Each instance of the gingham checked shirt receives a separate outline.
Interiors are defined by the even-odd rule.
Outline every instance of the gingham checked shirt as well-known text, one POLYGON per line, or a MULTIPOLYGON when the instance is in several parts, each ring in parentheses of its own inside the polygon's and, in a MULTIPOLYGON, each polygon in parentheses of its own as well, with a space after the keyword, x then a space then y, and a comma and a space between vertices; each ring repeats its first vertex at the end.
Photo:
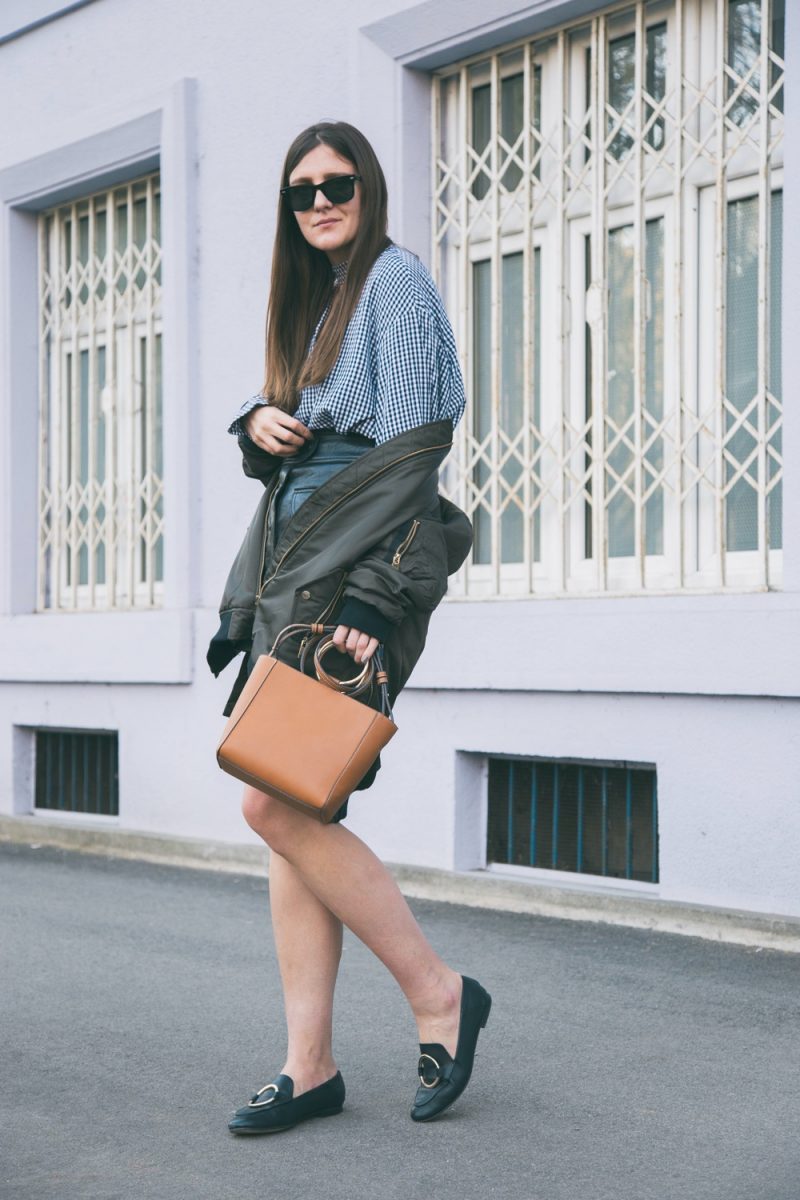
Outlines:
MULTIPOLYGON (((392 243, 376 258, 345 333, 337 361, 325 381, 303 389, 294 416, 312 430, 331 429, 339 433, 357 433, 374 440, 378 444, 419 425, 449 417, 455 427, 465 408, 465 394, 452 328, 431 275, 415 255, 392 243)), ((259 392, 244 402, 227 432, 238 436, 245 433, 240 420, 256 406, 268 403, 259 392)), ((340 284, 347 270, 347 263, 334 267, 334 288, 340 284)), ((327 311, 321 317, 308 348, 310 352, 327 311)))

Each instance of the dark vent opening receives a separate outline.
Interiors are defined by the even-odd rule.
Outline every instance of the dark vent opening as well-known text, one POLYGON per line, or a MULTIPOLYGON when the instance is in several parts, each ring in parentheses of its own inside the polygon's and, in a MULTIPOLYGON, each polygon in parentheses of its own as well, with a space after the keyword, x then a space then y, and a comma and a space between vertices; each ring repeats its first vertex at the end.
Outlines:
POLYGON ((35 809, 112 816, 119 815, 118 732, 37 730, 36 734, 35 809))
POLYGON ((658 882, 658 828, 656 770, 650 767, 590 764, 550 760, 489 758, 488 862, 598 875, 654 883, 658 882))

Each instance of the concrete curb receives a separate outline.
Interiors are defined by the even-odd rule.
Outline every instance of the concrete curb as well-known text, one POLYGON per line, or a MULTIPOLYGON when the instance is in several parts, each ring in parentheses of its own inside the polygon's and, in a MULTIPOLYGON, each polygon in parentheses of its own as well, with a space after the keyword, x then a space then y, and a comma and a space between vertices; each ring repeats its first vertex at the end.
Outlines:
MULTIPOLYGON (((484 872, 455 872, 387 863, 405 896, 473 907, 581 921, 597 922, 703 938, 708 940, 800 954, 800 919, 774 914, 762 914, 595 890, 517 880, 484 872)), ((267 876, 267 852, 263 847, 128 831, 88 823, 75 824, 33 816, 0 816, 0 841, 36 847, 43 846, 189 868, 259 876, 267 876)))

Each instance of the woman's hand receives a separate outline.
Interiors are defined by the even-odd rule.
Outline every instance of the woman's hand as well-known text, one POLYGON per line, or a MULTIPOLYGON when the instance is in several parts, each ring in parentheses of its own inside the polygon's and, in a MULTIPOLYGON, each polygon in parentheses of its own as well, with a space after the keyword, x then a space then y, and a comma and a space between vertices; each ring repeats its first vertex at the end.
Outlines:
POLYGON ((355 662, 364 663, 373 655, 378 646, 378 639, 351 627, 339 625, 333 635, 333 643, 339 652, 351 654, 355 662))
POLYGON ((254 443, 271 454, 282 456, 292 455, 313 436, 311 431, 297 419, 277 407, 270 405, 259 405, 250 412, 243 421, 247 434, 254 443))

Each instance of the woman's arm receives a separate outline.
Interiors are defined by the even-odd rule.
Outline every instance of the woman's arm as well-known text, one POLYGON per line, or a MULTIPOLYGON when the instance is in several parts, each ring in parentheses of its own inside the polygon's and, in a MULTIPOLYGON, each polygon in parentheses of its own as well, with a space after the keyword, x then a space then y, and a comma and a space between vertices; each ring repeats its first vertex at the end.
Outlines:
POLYGON ((465 408, 465 394, 451 329, 443 308, 440 314, 428 306, 413 304, 398 314, 381 333, 377 351, 376 370, 376 442, 380 443, 419 425, 449 418, 455 427, 465 408))
POLYGON ((270 486, 282 460, 292 454, 312 436, 306 426, 281 410, 266 405, 254 409, 239 422, 245 426, 237 437, 243 460, 242 464, 245 475, 260 480, 265 487, 270 486))
POLYGON ((260 448, 270 454, 286 457, 293 454, 313 436, 311 430, 294 417, 282 410, 271 405, 255 408, 243 419, 245 435, 260 448))
POLYGON ((257 407, 269 405, 269 401, 259 394, 255 394, 243 403, 234 420, 228 428, 228 433, 238 437, 246 436, 246 428, 245 421, 249 414, 257 407))
MULTIPOLYGON (((376 442, 383 442, 414 427, 449 418, 455 426, 464 411, 465 397, 452 331, 438 295, 434 291, 429 301, 407 303, 379 333, 376 358, 376 442)), ((361 559, 349 571, 338 619, 340 640, 355 641, 351 631, 358 633, 358 643, 385 641, 410 610, 430 612, 438 605, 448 585, 447 542, 437 503, 419 514, 419 519, 397 530, 361 559), (340 631, 351 630, 349 637, 340 631)))

